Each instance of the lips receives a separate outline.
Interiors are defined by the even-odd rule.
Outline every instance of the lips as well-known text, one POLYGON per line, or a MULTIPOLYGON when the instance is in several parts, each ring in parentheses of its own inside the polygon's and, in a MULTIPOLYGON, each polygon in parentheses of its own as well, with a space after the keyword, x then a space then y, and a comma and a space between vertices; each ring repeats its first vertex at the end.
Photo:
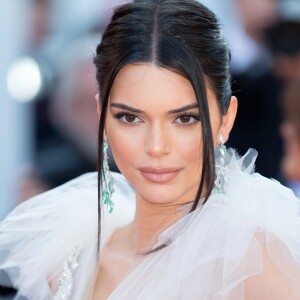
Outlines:
POLYGON ((149 167, 145 167, 139 169, 141 173, 144 177, 152 182, 157 183, 166 183, 170 181, 176 177, 181 170, 180 168, 171 168, 167 167, 161 168, 149 167))

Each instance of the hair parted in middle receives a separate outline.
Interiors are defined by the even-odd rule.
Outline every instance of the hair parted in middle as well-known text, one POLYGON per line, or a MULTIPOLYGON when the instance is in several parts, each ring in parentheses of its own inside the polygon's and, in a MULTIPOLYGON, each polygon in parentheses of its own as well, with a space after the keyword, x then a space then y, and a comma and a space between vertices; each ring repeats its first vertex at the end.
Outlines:
POLYGON ((200 117, 202 125, 202 149, 199 149, 199 156, 202 151, 202 171, 197 194, 190 211, 196 210, 201 198, 201 205, 206 202, 211 193, 215 178, 215 158, 207 95, 207 85, 211 88, 217 99, 220 113, 225 114, 229 106, 231 97, 230 54, 229 49, 221 33, 221 29, 215 14, 205 6, 194 0, 137 0, 123 5, 116 8, 111 21, 104 32, 101 43, 97 47, 94 62, 96 69, 96 77, 99 88, 99 95, 102 109, 99 126, 98 155, 98 196, 99 200, 98 215, 98 243, 100 238, 101 210, 101 178, 103 161, 102 152, 103 138, 109 95, 115 79, 119 71, 128 64, 141 63, 150 63, 177 73, 188 79, 193 87, 200 110, 200 117))

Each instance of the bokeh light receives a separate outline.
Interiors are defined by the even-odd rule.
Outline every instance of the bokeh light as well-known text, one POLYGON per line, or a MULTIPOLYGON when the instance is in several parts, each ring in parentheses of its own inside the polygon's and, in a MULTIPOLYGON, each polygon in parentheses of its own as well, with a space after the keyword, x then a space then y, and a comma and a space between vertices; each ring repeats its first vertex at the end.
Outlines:
POLYGON ((32 58, 24 56, 15 61, 11 66, 8 72, 7 79, 7 86, 10 97, 16 101, 24 103, 29 102, 35 99, 41 90, 42 84, 42 78, 38 63, 32 58))

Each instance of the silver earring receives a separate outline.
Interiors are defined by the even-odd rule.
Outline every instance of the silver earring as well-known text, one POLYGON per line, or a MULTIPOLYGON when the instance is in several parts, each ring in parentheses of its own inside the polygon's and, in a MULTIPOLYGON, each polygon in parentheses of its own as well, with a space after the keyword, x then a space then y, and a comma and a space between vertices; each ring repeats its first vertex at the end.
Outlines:
POLYGON ((226 175, 227 167, 225 163, 225 157, 227 150, 226 146, 224 144, 224 140, 222 135, 220 133, 220 139, 221 145, 218 145, 217 149, 216 150, 216 169, 215 174, 216 172, 216 178, 214 184, 213 192, 216 193, 220 193, 224 192, 224 188, 226 181, 226 175))
POLYGON ((112 212, 114 208, 114 204, 112 200, 111 200, 113 192, 114 192, 114 184, 113 179, 111 173, 109 169, 108 161, 108 157, 107 153, 108 145, 106 141, 104 141, 103 144, 103 150, 102 148, 103 153, 103 157, 102 176, 102 198, 101 198, 103 202, 107 207, 109 213, 113 213, 112 212))

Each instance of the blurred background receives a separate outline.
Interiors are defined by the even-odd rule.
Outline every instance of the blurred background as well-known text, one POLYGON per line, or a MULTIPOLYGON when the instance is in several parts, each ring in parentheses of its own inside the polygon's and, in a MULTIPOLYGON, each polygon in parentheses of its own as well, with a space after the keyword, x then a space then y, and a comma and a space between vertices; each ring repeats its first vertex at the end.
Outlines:
MULTIPOLYGON (((41 192, 61 184, 83 173, 96 170, 97 140, 97 119, 94 96, 97 90, 92 61, 94 50, 111 15, 113 7, 127 1, 113 0, 88 0, 82 1, 60 0, 0 0, 0 7, 0 151, 0 221, 17 204, 41 192)), ((232 69, 234 94, 239 98, 239 111, 235 126, 228 144, 244 154, 250 146, 258 150, 257 171, 266 176, 275 178, 292 188, 299 196, 300 168, 300 87, 300 0, 203 0, 202 2, 216 12, 221 22, 223 31, 232 51, 232 69)))
MULTIPOLYGON (((0 0, 0 188, 0 221, 19 203, 33 196, 63 183, 83 173, 96 170, 97 140, 97 118, 94 96, 97 90, 92 59, 95 48, 112 13, 112 8, 127 1, 113 0, 87 0, 83 1, 65 0, 0 0)), ((240 154, 244 154, 250 147, 257 149, 259 153, 256 170, 264 176, 275 178, 295 191, 300 197, 300 0, 203 0, 202 2, 216 12, 221 22, 223 31, 232 51, 232 62, 233 90, 239 101, 239 112, 228 145, 237 149, 240 154)), ((12 291, 3 289, 2 294, 8 294, 12 291)))

